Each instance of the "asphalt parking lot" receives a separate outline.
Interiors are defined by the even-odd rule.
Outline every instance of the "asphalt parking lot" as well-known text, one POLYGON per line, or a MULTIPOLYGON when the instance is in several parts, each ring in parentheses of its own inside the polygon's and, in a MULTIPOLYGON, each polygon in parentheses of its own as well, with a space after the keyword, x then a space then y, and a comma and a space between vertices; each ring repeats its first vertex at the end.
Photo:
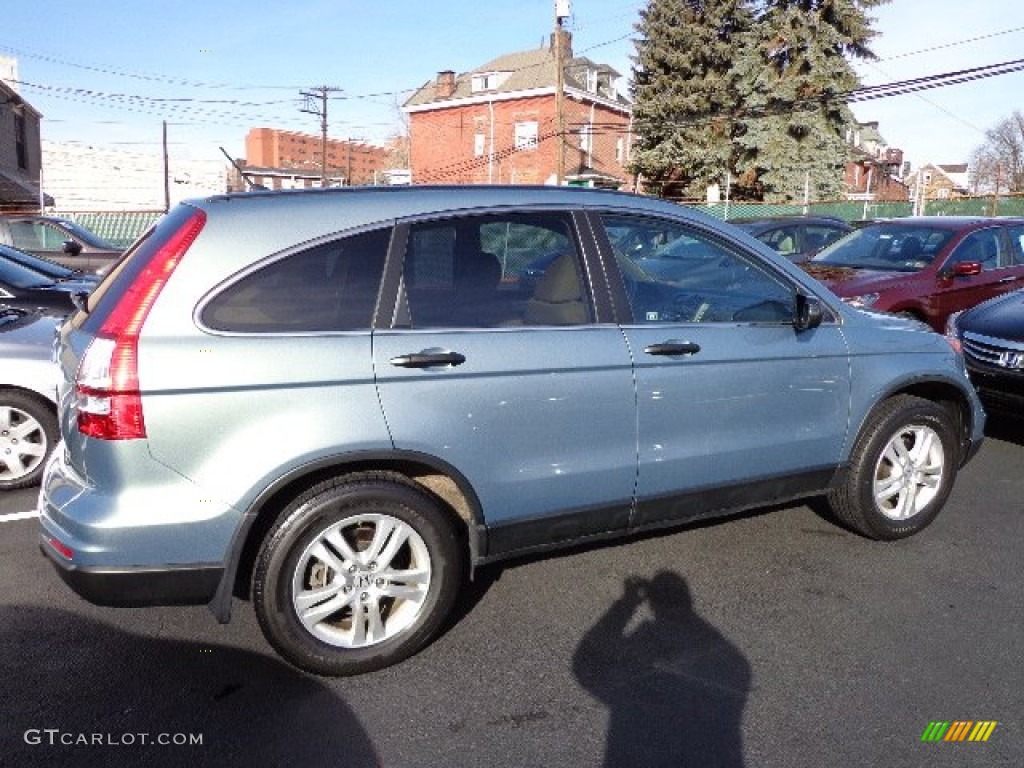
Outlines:
POLYGON ((104 609, 85 604, 64 587, 38 552, 36 521, 14 515, 34 507, 33 491, 0 494, 0 765, 489 766, 1019 766, 1024 752, 1024 427, 993 424, 982 452, 963 472, 946 509, 920 536, 892 544, 873 543, 838 528, 802 504, 687 529, 488 569, 463 597, 460 612, 446 633, 416 657, 396 667, 354 679, 334 680, 306 676, 280 662, 263 640, 248 604, 235 603, 235 621, 220 627, 204 608, 104 609), (933 721, 996 722, 986 742, 921 741, 933 721))

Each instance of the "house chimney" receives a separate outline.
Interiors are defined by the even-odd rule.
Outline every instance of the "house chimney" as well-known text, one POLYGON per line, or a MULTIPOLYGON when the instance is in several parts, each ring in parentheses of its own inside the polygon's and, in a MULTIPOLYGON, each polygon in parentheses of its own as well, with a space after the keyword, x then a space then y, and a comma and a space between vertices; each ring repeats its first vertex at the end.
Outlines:
POLYGON ((550 35, 550 47, 553 52, 555 49, 555 38, 557 33, 561 41, 563 60, 567 62, 573 58, 572 49, 572 37, 570 32, 564 29, 560 29, 550 35))
POLYGON ((456 87, 455 75, 454 71, 449 70, 439 71, 437 77, 435 95, 437 99, 445 99, 449 98, 454 94, 456 87))

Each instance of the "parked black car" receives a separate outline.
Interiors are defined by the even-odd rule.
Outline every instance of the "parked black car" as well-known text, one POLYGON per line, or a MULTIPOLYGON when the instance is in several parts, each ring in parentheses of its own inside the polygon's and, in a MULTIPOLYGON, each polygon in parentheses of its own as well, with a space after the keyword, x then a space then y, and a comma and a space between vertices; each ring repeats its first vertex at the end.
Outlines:
POLYGON ((88 294, 96 285, 95 279, 84 275, 80 280, 74 276, 64 279, 56 279, 13 260, 0 258, 0 307, 13 307, 55 316, 65 316, 75 310, 74 294, 88 294))
POLYGON ((839 218, 823 216, 781 216, 775 217, 730 219, 729 223, 738 226, 791 261, 798 262, 806 260, 819 250, 853 229, 851 225, 839 218))
POLYGON ((75 222, 57 217, 32 214, 12 214, 0 216, 0 244, 13 246, 21 250, 45 257, 68 267, 86 272, 99 272, 119 259, 123 251, 75 222))
POLYGON ((1024 417, 1024 290, 1018 290, 987 301, 963 312, 950 316, 946 334, 960 341, 971 379, 987 409, 1024 417))

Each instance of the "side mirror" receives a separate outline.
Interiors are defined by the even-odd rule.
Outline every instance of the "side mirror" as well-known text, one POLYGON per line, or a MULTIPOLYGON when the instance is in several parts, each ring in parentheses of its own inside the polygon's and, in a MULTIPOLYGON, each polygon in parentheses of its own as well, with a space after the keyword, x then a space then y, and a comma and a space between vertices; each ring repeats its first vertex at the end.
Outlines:
POLYGON ((823 317, 823 312, 820 301, 816 298, 797 293, 794 302, 794 317, 793 324, 796 331, 800 332, 816 328, 821 324, 823 317))
POLYGON ((981 262, 973 261, 967 262, 958 262, 952 266, 951 274, 955 277, 966 277, 980 274, 983 271, 981 262))
POLYGON ((83 249, 83 246, 78 242, 74 240, 68 240, 63 243, 62 249, 63 253, 73 256, 78 256, 83 249))

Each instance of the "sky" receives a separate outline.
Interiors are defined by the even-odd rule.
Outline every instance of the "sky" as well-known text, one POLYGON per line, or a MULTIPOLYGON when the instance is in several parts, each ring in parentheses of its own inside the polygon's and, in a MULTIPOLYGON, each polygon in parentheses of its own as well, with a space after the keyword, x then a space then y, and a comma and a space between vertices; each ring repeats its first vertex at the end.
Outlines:
MULTIPOLYGON (((221 160, 220 146, 234 157, 243 157, 246 130, 263 126, 319 134, 319 117, 304 112, 300 91, 323 85, 334 87, 328 107, 330 138, 380 142, 401 130, 401 102, 440 70, 468 71, 504 53, 539 47, 553 26, 553 0, 423 2, 411 0, 369 3, 364 0, 303 0, 274 4, 237 0, 196 2, 38 0, 5 3, 0 26, 0 55, 18 58, 20 91, 43 115, 43 139, 152 153, 160 152, 162 121, 167 120, 171 158, 221 160)), ((865 86, 946 73, 1024 58, 1024 3, 1001 0, 895 0, 871 12, 878 35, 872 46, 880 60, 856 65, 865 86)), ((855 104, 854 113, 859 121, 877 121, 887 145, 903 149, 911 164, 966 162, 989 128, 1024 105, 1024 71, 953 86, 855 104)), ((612 66, 628 79, 637 12, 647 3, 636 0, 574 0, 569 24, 575 53, 612 66)))

